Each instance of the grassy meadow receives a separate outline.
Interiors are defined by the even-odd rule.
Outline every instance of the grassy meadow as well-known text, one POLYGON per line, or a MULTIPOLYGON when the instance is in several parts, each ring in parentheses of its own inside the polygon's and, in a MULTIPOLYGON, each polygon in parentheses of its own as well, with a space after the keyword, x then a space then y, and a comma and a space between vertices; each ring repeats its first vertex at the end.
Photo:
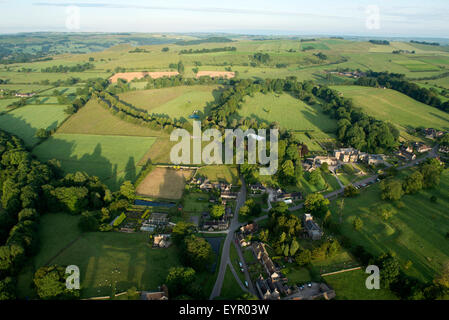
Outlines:
POLYGON ((115 116, 101 106, 94 100, 90 100, 86 105, 73 115, 58 129, 58 133, 65 134, 80 134, 103 135, 137 136, 148 137, 165 135, 164 133, 134 124, 125 121, 115 116))
POLYGON ((343 93, 344 97, 348 98, 352 98, 356 106, 361 108, 370 115, 381 120, 389 121, 398 126, 403 131, 407 128, 411 127, 415 128, 420 126, 427 127, 433 127, 445 130, 449 130, 449 114, 432 107, 419 102, 403 94, 393 90, 358 86, 334 86, 333 89, 343 93))
MULTIPOLYGON (((449 187, 449 171, 447 170, 442 174, 441 184, 434 189, 422 191, 415 195, 405 195, 398 204, 381 200, 379 184, 372 185, 362 192, 357 198, 346 198, 343 212, 342 233, 352 240, 353 244, 363 246, 370 252, 375 255, 385 252, 391 251, 395 252, 402 267, 410 260, 413 264, 406 272, 413 276, 427 281, 432 280, 449 258, 449 246, 443 244, 447 243, 445 235, 449 229, 449 195, 447 191, 449 187), (381 212, 382 208, 390 208, 394 213, 393 217, 386 221, 381 218, 381 212), (361 231, 356 231, 353 226, 353 222, 356 217, 360 217, 364 224, 361 231), (431 203, 430 198, 433 194, 438 198, 437 203, 431 203)), ((335 214, 334 218, 338 220, 335 202, 331 206, 331 211, 335 214)))
POLYGON ((26 105, 28 106, 21 107, 4 114, 0 115, 0 127, 6 131, 16 135, 22 139, 23 139, 26 145, 31 147, 38 143, 41 140, 35 136, 37 130, 42 128, 48 130, 56 129, 68 116, 63 110, 67 107, 63 105, 26 105))
POLYGON ((209 86, 185 86, 159 89, 149 90, 143 90, 127 92, 119 95, 120 99, 138 108, 146 110, 150 113, 162 115, 166 115, 172 118, 181 118, 188 119, 191 114, 198 109, 200 115, 205 113, 207 106, 216 99, 217 99, 220 93, 220 87, 215 85, 209 86))
POLYGON ((137 165, 141 159, 151 147, 156 138, 151 137, 106 136, 97 135, 76 134, 56 134, 37 147, 32 152, 42 161, 47 161, 54 158, 61 162, 62 169, 66 172, 84 171, 91 175, 97 176, 113 190, 117 190, 124 180, 129 180, 134 181, 142 168, 137 165))
POLYGON ((287 94, 268 94, 258 93, 251 97, 246 97, 243 106, 238 112, 238 117, 253 119, 259 123, 264 123, 278 122, 281 128, 296 130, 321 131, 332 131, 336 130, 336 122, 321 112, 320 106, 310 106, 299 100, 287 94))

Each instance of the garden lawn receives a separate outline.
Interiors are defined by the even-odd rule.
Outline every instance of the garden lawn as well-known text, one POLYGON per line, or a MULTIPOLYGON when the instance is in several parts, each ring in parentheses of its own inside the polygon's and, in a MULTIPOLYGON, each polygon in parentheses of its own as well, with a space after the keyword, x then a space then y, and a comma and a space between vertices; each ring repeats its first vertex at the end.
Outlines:
POLYGON ((15 135, 24 140, 25 144, 30 147, 33 146, 41 140, 35 136, 37 130, 42 128, 48 130, 56 129, 67 117, 67 114, 63 111, 67 106, 59 105, 30 105, 21 107, 0 116, 0 127, 4 130, 15 135))
POLYGON ((212 182, 222 182, 231 183, 234 185, 239 185, 240 181, 238 176, 237 167, 230 165, 210 165, 201 168, 197 171, 197 175, 204 176, 212 182))
POLYGON ((35 148, 32 152, 42 161, 47 161, 54 158, 60 161, 63 170, 68 173, 72 173, 78 171, 82 171, 86 172, 90 175, 98 176, 112 190, 118 190, 119 186, 126 180, 134 181, 142 168, 138 166, 139 161, 145 154, 154 142, 156 138, 150 137, 103 136, 99 135, 75 134, 56 134, 35 148))
POLYGON ((235 300, 241 297, 245 293, 241 288, 237 282, 229 267, 227 267, 226 270, 224 279, 220 295, 219 300, 223 299, 230 300, 235 300))
POLYGON ((369 275, 362 270, 356 270, 323 277, 327 283, 336 291, 336 300, 396 300, 398 299, 389 289, 370 290, 366 288, 365 281, 369 275))

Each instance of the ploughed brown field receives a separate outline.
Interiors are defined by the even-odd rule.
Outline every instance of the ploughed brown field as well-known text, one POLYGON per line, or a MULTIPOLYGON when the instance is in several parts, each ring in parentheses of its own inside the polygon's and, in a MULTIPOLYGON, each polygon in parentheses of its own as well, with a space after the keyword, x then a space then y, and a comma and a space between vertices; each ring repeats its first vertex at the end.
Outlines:
POLYGON ((149 76, 154 79, 156 79, 164 77, 170 77, 179 75, 180 74, 177 71, 173 72, 134 72, 118 73, 109 78, 110 83, 116 83, 119 79, 123 79, 129 82, 130 81, 135 79, 139 79, 143 78, 148 75, 149 76))
POLYGON ((192 176, 194 170, 177 170, 169 168, 159 168, 159 167, 152 170, 138 186, 136 190, 138 195, 165 199, 172 199, 176 200, 182 197, 183 192, 186 181, 192 176))
POLYGON ((196 75, 197 78, 199 78, 203 76, 208 76, 212 78, 231 78, 235 77, 235 72, 221 71, 199 71, 196 75))

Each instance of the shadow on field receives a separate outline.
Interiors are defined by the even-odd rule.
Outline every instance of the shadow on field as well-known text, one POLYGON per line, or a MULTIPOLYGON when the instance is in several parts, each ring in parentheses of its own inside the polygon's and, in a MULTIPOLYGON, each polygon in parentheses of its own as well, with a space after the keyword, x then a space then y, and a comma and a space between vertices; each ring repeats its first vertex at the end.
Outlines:
MULTIPOLYGON (((36 131, 42 128, 36 128, 32 127, 29 123, 25 121, 23 117, 19 117, 15 116, 10 113, 5 113, 0 116, 0 129, 17 136, 23 140, 28 147, 31 147, 40 141, 35 135, 36 131)), ((58 122, 55 121, 43 129, 52 130, 58 127, 58 122)))
MULTIPOLYGON (((123 182, 127 180, 134 181, 137 177, 137 170, 134 161, 134 157, 130 156, 125 167, 119 171, 117 164, 113 164, 108 158, 103 155, 102 143, 97 143, 92 153, 85 153, 81 156, 73 155, 76 145, 61 139, 56 139, 51 137, 33 150, 35 155, 42 161, 47 161, 52 159, 56 159, 60 161, 63 172, 66 173, 85 172, 90 175, 99 177, 101 181, 107 185, 113 191, 118 190, 123 182)), ((121 148, 118 144, 117 148, 121 148)))

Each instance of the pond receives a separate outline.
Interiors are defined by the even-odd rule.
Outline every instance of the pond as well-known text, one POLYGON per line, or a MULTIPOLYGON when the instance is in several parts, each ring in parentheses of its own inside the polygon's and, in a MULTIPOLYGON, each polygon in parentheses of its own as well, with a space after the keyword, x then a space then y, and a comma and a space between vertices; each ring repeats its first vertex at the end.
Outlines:
POLYGON ((158 202, 138 199, 134 201, 134 205, 146 206, 153 207, 173 207, 177 205, 174 203, 162 202, 158 202))

